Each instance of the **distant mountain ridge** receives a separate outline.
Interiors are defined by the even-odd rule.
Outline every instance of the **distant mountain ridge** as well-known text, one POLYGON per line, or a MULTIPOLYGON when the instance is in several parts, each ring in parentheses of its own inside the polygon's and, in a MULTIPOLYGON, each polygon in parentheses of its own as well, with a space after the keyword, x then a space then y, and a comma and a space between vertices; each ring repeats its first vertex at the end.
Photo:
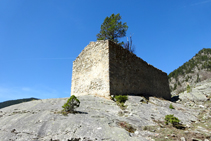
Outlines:
POLYGON ((207 79, 211 78, 211 48, 205 48, 201 50, 195 55, 195 56, 178 68, 172 72, 168 75, 170 89, 173 95, 178 94, 186 90, 188 85, 193 86, 197 83, 207 79))
POLYGON ((26 98, 24 99, 11 100, 5 101, 0 103, 0 109, 6 107, 17 104, 24 102, 26 102, 34 100, 40 100, 36 98, 26 98))

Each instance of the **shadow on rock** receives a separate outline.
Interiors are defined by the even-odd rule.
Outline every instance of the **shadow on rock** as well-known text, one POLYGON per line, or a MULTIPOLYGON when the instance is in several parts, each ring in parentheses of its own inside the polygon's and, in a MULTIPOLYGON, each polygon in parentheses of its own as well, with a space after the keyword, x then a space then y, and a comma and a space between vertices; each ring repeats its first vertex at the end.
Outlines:
POLYGON ((179 100, 179 95, 177 96, 173 96, 171 99, 172 102, 177 102, 175 101, 179 100))
POLYGON ((75 111, 74 114, 89 114, 87 112, 75 111))

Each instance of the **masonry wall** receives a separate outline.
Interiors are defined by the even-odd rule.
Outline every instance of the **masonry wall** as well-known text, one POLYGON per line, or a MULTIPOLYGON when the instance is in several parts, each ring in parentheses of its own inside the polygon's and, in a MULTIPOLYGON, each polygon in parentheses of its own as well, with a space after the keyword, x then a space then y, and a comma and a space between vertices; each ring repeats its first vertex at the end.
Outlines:
POLYGON ((108 98, 110 95, 127 94, 143 95, 161 97, 166 99, 170 99, 170 94, 169 85, 168 81, 167 74, 149 64, 127 50, 116 44, 110 41, 106 40, 107 41, 99 40, 101 41, 92 42, 87 46, 84 49, 75 60, 73 63, 72 82, 71 91, 71 95, 77 95, 75 96, 85 95, 89 95, 87 94, 102 96, 108 98))
POLYGON ((77 96, 82 95, 86 95, 90 94, 93 95, 97 95, 105 97, 109 97, 110 96, 109 75, 109 64, 108 43, 107 39, 106 41, 101 40, 101 41, 94 42, 90 42, 90 44, 84 48, 84 49, 75 60, 73 63, 72 79, 71 94, 71 95, 75 95, 77 96))
POLYGON ((169 85, 168 81, 167 74, 156 68, 141 59, 127 50, 116 44, 110 41, 109 42, 109 67, 110 75, 109 73, 110 81, 110 93, 111 95, 122 94, 127 94, 144 95, 160 97, 167 99, 170 99, 170 94, 169 85))

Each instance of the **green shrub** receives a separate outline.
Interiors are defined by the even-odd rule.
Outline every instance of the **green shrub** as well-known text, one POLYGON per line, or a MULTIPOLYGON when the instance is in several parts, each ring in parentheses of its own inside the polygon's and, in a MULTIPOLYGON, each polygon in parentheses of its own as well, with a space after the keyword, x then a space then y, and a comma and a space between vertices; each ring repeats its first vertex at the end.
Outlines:
POLYGON ((191 88, 188 84, 187 86, 187 93, 190 93, 191 92, 191 88))
POLYGON ((111 99, 115 101, 119 107, 123 110, 125 110, 127 106, 126 106, 123 104, 127 101, 125 100, 128 100, 128 96, 126 95, 115 95, 117 96, 112 96, 111 99))
POLYGON ((174 127, 178 128, 176 127, 179 127, 180 123, 179 125, 180 120, 176 117, 173 116, 175 115, 166 115, 165 117, 165 121, 167 122, 165 122, 167 126, 170 122, 174 127))
POLYGON ((171 109, 175 109, 171 103, 169 107, 171 109))
POLYGON ((76 98, 73 94, 62 107, 63 107, 62 113, 63 115, 67 115, 69 113, 75 113, 75 108, 79 107, 80 103, 80 102, 77 98, 77 96, 76 98))
POLYGON ((118 95, 114 97, 115 101, 121 103, 125 103, 126 101, 127 99, 128 101, 128 96, 126 95, 118 95))

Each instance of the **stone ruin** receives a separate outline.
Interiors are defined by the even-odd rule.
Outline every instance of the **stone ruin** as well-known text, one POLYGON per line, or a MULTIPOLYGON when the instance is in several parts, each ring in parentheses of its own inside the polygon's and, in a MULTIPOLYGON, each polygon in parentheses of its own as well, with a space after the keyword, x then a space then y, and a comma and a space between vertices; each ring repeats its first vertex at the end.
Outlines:
POLYGON ((73 63, 72 75, 71 94, 76 96, 85 95, 94 95, 101 96, 109 99, 111 95, 122 95, 127 94, 145 96, 151 96, 160 97, 165 99, 169 99, 171 98, 168 80, 167 74, 149 64, 143 60, 127 50, 111 41, 107 40, 99 40, 95 42, 90 42, 78 56, 73 63))

